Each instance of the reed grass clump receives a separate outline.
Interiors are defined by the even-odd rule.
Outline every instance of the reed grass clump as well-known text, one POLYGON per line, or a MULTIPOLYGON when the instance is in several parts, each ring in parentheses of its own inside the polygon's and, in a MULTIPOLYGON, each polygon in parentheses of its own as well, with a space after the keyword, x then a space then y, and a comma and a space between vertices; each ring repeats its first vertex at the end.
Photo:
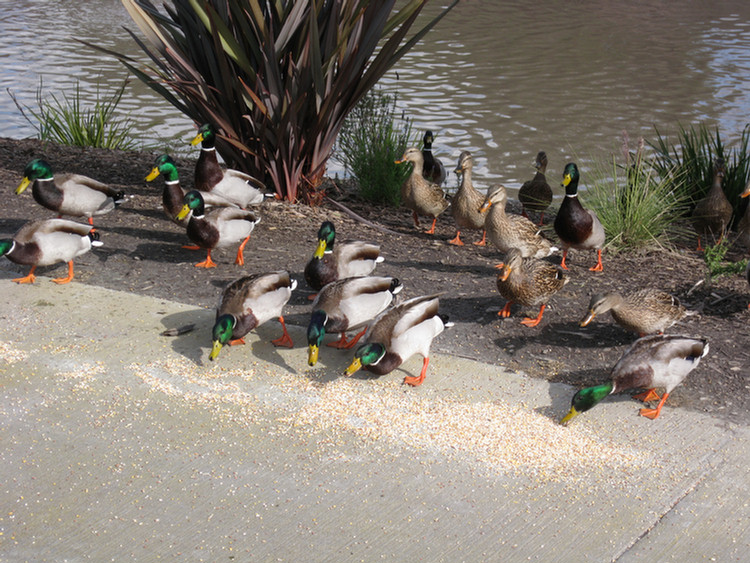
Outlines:
POLYGON ((376 88, 370 91, 355 107, 345 120, 337 141, 336 155, 358 184, 358 192, 364 200, 396 207, 400 204, 400 188, 410 173, 411 168, 394 164, 410 144, 412 136, 412 125, 409 119, 399 119, 396 104, 396 96, 376 88))
POLYGON ((742 208, 739 195, 743 190, 750 176, 750 124, 744 127, 738 143, 735 147, 726 147, 717 126, 712 132, 705 123, 686 128, 681 126, 674 143, 656 129, 657 140, 648 144, 654 149, 653 165, 660 177, 671 179, 675 190, 688 198, 693 205, 706 195, 713 181, 713 163, 716 158, 723 159, 726 171, 723 183, 724 192, 734 208, 735 217, 741 217, 742 208))
POLYGON ((125 80, 111 95, 104 94, 97 85, 95 102, 88 107, 82 99, 80 82, 77 82, 73 93, 62 92, 60 96, 52 92, 46 96, 41 82, 36 93, 37 108, 23 107, 9 90, 11 96, 24 117, 37 132, 38 138, 43 141, 50 141, 66 146, 89 147, 122 150, 134 150, 137 146, 132 134, 134 123, 128 118, 118 117, 117 109, 129 81, 125 80))
POLYGON ((615 156, 609 164, 602 163, 595 165, 591 175, 594 179, 585 191, 586 204, 596 212, 606 232, 609 247, 615 249, 637 249, 652 246, 667 247, 675 236, 687 234, 688 230, 683 218, 690 205, 690 200, 686 193, 675 189, 675 184, 682 181, 682 175, 686 172, 679 170, 669 170, 667 174, 661 175, 650 159, 645 158, 642 144, 634 154, 626 150, 626 165, 619 165, 615 156))

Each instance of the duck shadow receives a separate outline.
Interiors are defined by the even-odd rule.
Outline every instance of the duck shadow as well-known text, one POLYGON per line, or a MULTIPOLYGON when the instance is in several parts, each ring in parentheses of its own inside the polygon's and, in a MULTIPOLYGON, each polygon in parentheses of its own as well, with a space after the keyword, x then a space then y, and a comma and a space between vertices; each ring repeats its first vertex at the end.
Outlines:
POLYGON ((430 261, 420 261, 412 260, 396 261, 388 259, 388 266, 395 266, 398 271, 413 269, 425 271, 451 273, 452 274, 474 275, 481 278, 485 278, 490 276, 494 279, 497 275, 497 271, 494 267, 477 263, 471 264, 455 264, 430 261))
MULTIPOLYGON (((200 367, 207 367, 213 364, 208 358, 211 347, 212 337, 211 333, 215 318, 215 311, 208 309, 194 309, 189 311, 182 311, 164 316, 161 320, 162 325, 166 331, 175 331, 177 336, 167 336, 162 334, 162 338, 170 338, 172 350, 200 367)), ((270 341, 279 337, 281 332, 280 325, 269 322, 256 329, 258 340, 246 345, 225 346, 217 361, 221 361, 221 358, 231 356, 233 361, 251 361, 255 358, 277 366, 292 373, 297 373, 296 369, 288 364, 279 353, 279 349, 270 341)))
MULTIPOLYGON (((625 331, 616 325, 602 324, 596 327, 596 331, 588 331, 573 321, 564 321, 562 322, 552 322, 544 326, 537 332, 522 326, 519 328, 513 327, 514 332, 521 329, 528 332, 517 334, 500 333, 495 341, 500 348, 507 349, 518 349, 529 344, 539 344, 569 348, 608 348, 629 345, 638 337, 625 331)), ((503 323, 514 322, 520 325, 520 320, 514 309, 511 317, 502 320, 503 323)))

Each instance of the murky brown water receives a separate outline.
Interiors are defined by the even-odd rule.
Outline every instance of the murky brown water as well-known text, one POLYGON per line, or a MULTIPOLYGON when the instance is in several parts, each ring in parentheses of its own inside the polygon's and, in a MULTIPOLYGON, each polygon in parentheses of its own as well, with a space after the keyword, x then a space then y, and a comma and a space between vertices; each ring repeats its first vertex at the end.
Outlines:
MULTIPOLYGON (((381 82, 385 88, 398 93, 400 105, 419 131, 429 127, 436 133, 435 152, 452 168, 462 150, 471 150, 475 157, 475 182, 482 187, 500 180, 513 188, 532 175, 531 159, 541 148, 549 154, 549 176, 556 180, 568 160, 590 161, 620 150, 624 130, 634 142, 641 136, 654 139, 654 126, 664 133, 674 133, 679 126, 703 121, 717 126, 728 143, 737 138, 750 116, 750 2, 744 0, 680 2, 645 0, 630 3, 592 1, 535 3, 518 1, 464 0, 381 82)), ((70 89, 78 78, 93 96, 95 82, 104 81, 105 89, 117 86, 126 74, 120 65, 71 40, 74 36, 94 41, 106 47, 139 54, 123 27, 135 28, 118 0, 90 0, 85 3, 41 0, 24 0, 4 4, 0 27, 4 39, 0 59, 0 78, 24 103, 32 106, 41 75, 47 92, 70 89)), ((148 144, 164 138, 187 150, 192 124, 134 80, 122 109, 135 117, 140 140, 148 144)), ((2 134, 20 138, 34 134, 4 91, 0 95, 0 115, 5 126, 2 134)), ((427 10, 436 14, 440 2, 427 10)))

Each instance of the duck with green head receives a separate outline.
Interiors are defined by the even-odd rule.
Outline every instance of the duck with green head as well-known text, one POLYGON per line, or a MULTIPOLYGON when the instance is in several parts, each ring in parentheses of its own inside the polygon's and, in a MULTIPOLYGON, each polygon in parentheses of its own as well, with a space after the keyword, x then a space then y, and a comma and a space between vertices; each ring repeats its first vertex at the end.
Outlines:
POLYGON ((56 212, 61 216, 66 215, 78 217, 87 217, 89 224, 93 226, 93 217, 102 215, 110 212, 125 199, 125 194, 91 178, 78 174, 53 174, 51 164, 41 159, 34 159, 28 163, 24 170, 24 177, 14 193, 22 194, 33 181, 32 194, 36 202, 46 208, 56 212))
POLYGON ((632 397, 645 402, 659 400, 657 408, 644 408, 640 410, 640 415, 653 419, 658 417, 667 398, 674 388, 678 386, 692 370, 699 366, 700 361, 710 350, 706 339, 683 336, 650 335, 639 339, 628 348, 612 370, 610 382, 582 389, 574 395, 569 413, 562 419, 561 424, 566 425, 579 414, 592 408, 610 394, 618 393, 632 389, 647 389, 647 391, 632 397), (664 388, 665 392, 661 397, 656 393, 655 388, 664 388))
POLYGON ((265 187, 261 181, 246 173, 233 169, 225 169, 219 164, 215 149, 217 134, 215 127, 209 123, 201 125, 197 134, 191 141, 192 147, 201 143, 201 152, 195 167, 194 180, 194 189, 205 192, 212 192, 243 208, 262 203, 265 197, 264 193, 265 187))
POLYGON ((260 222, 260 216, 254 212, 236 208, 227 207, 214 209, 208 213, 205 212, 204 200, 199 191, 193 190, 185 194, 182 208, 175 218, 180 222, 192 212, 187 224, 186 231, 188 238, 199 247, 207 250, 207 259, 203 262, 196 264, 196 267, 211 268, 217 266, 210 257, 213 249, 225 247, 240 243, 237 253, 235 264, 244 265, 244 249, 256 224, 260 222))
MULTIPOLYGON (((179 175, 176 163, 168 154, 162 154, 156 158, 152 169, 145 179, 147 182, 151 182, 160 175, 164 178, 164 188, 162 194, 162 204, 164 212, 170 220, 183 226, 187 224, 188 217, 184 217, 180 222, 176 218, 177 214, 183 209, 185 193, 179 183, 179 175)), ((238 206, 220 195, 207 192, 200 192, 207 207, 236 207, 238 206)))
POLYGON ((307 329, 308 347, 308 364, 313 367, 318 361, 319 351, 326 333, 340 332, 340 339, 327 345, 341 349, 352 348, 364 334, 366 329, 362 330, 350 339, 346 339, 346 331, 361 329, 390 305, 394 297, 403 287, 397 278, 366 276, 347 278, 333 282, 323 287, 313 302, 310 322, 307 329))
POLYGON ((279 318, 283 332, 282 336, 271 342, 277 346, 293 347, 293 343, 286 327, 282 312, 297 284, 296 280, 291 279, 288 271, 276 271, 245 276, 229 284, 223 291, 221 301, 216 314, 216 320, 212 331, 213 343, 209 358, 212 361, 216 359, 224 345, 245 344, 244 337, 252 330, 273 318, 279 318))
POLYGON ((334 224, 329 221, 324 221, 321 225, 317 234, 318 242, 315 252, 305 267, 304 276, 307 283, 313 290, 318 291, 327 284, 342 278, 369 275, 375 269, 376 265, 384 260, 380 255, 380 249, 378 245, 357 241, 349 241, 342 244, 336 245, 334 224))
POLYGON ((31 265, 31 270, 27 276, 12 280, 17 283, 34 283, 36 278, 34 273, 37 267, 50 265, 60 262, 68 262, 68 276, 51 280, 58 284, 66 284, 74 278, 73 259, 87 252, 94 246, 102 246, 97 232, 89 225, 62 219, 50 219, 26 224, 10 239, 0 240, 0 253, 16 264, 31 265))
POLYGON ((563 256, 561 265, 562 269, 568 269, 566 263, 567 253, 570 248, 579 249, 596 249, 598 260, 596 265, 589 270, 594 271, 602 271, 601 251, 605 241, 605 232, 603 226, 594 212, 583 207, 578 198, 578 187, 580 175, 577 165, 571 162, 567 164, 564 171, 562 185, 565 189, 566 193, 555 220, 554 228, 563 245, 563 256))
POLYGON ((428 368, 431 343, 447 326, 451 326, 447 317, 438 314, 439 294, 410 299, 383 312, 372 323, 364 336, 363 342, 355 351, 353 360, 345 371, 345 375, 350 376, 361 368, 379 376, 390 373, 416 354, 420 354, 424 360, 419 377, 407 376, 403 383, 413 386, 422 385, 428 368))

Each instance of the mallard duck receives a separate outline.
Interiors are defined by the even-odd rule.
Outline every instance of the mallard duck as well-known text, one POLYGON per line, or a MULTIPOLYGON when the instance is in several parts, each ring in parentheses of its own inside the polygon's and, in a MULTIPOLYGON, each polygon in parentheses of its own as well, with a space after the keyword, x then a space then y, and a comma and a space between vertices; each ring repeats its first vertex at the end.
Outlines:
POLYGON ((234 208, 217 208, 206 214, 203 199, 199 191, 193 190, 185 194, 183 207, 176 217, 179 222, 192 212, 186 228, 187 237, 199 247, 207 250, 207 259, 203 262, 196 264, 196 267, 212 268, 217 266, 211 259, 211 251, 216 248, 220 248, 233 245, 241 241, 237 254, 235 264, 244 265, 244 248, 256 224, 260 222, 260 216, 251 211, 234 208))
POLYGON ((208 123, 201 126, 197 134, 190 143, 194 146, 201 143, 201 152, 195 168, 194 186, 196 190, 215 193, 243 208, 263 202, 265 196, 263 191, 265 187, 261 181, 243 172, 232 169, 223 169, 218 161, 215 148, 216 138, 216 132, 214 127, 208 123))
MULTIPOLYGON (((176 220, 177 214, 183 209, 185 193, 179 183, 179 176, 175 162, 168 154, 162 154, 156 158, 151 172, 146 176, 145 180, 151 182, 161 174, 164 178, 164 188, 162 194, 162 206, 167 217, 172 221, 183 226, 188 222, 188 216, 181 221, 176 220)), ((217 194, 209 192, 200 192, 207 207, 238 207, 236 204, 217 194)))
POLYGON ((368 323, 391 304, 394 295, 401 291, 403 286, 397 278, 368 276, 341 279, 324 286, 313 302, 311 318, 307 331, 308 347, 309 347, 308 362, 311 367, 317 363, 319 350, 326 332, 340 332, 339 340, 327 345, 337 348, 352 348, 365 332, 363 330, 347 341, 346 331, 359 329, 368 323))
POLYGON ((304 276, 307 283, 313 290, 318 291, 327 284, 339 279, 350 277, 369 275, 383 259, 379 254, 381 249, 378 245, 357 241, 351 241, 335 246, 335 226, 329 221, 324 221, 321 225, 318 232, 318 244, 312 257, 307 264, 304 271, 304 276))
POLYGON ((450 244, 463 245, 460 235, 462 229, 482 230, 482 239, 474 244, 483 247, 486 243, 486 232, 484 228, 485 216, 479 211, 485 198, 473 187, 472 180, 473 159, 471 153, 464 150, 459 157, 455 173, 461 175, 461 182, 458 190, 451 200, 451 213, 456 223, 457 230, 455 238, 449 241, 450 244))
POLYGON ((414 387, 423 384, 429 363, 429 354, 432 341, 448 326, 447 317, 438 315, 439 294, 412 298, 381 313, 370 326, 364 336, 363 342, 355 352, 353 360, 345 371, 345 375, 350 376, 361 368, 380 376, 390 373, 414 355, 419 354, 424 358, 420 375, 416 377, 407 376, 403 382, 414 387))
POLYGON ((409 161, 413 163, 413 168, 411 174, 403 184, 401 190, 401 199, 404 206, 413 211, 415 226, 419 227, 418 215, 426 215, 433 218, 432 227, 425 233, 433 234, 435 230, 436 218, 448 207, 449 203, 444 197, 443 191, 438 185, 427 180, 422 176, 423 158, 420 150, 412 147, 406 150, 401 159, 394 161, 398 164, 409 161))
POLYGON ((543 237, 538 228, 528 218, 518 215, 507 214, 505 210, 507 201, 507 193, 505 187, 501 185, 492 186, 479 210, 486 215, 485 222, 485 228, 491 241, 501 252, 505 253, 514 248, 518 250, 524 258, 529 257, 540 258, 547 257, 557 250, 550 241, 543 237))
POLYGON ((429 181, 441 186, 446 178, 446 171, 444 166, 440 160, 434 157, 432 150, 432 144, 434 140, 432 131, 427 130, 423 138, 422 156, 424 161, 422 175, 429 181))
MULTIPOLYGON (((750 203, 749 201, 744 213, 740 221, 737 226, 737 231, 738 235, 737 238, 740 244, 750 249, 750 203)), ((741 198, 747 198, 750 194, 750 180, 744 190, 740 195, 741 198)))
POLYGON ((656 409, 644 408, 640 410, 640 415, 653 419, 657 418, 668 396, 698 364, 710 349, 706 339, 672 335, 651 335, 636 340, 624 353, 612 370, 610 381, 603 384, 582 389, 573 396, 570 412, 562 419, 561 424, 566 425, 577 415, 590 409, 610 394, 618 393, 632 389, 647 389, 647 392, 632 396, 645 402, 659 400, 656 409), (661 397, 654 391, 659 386, 666 390, 661 397))
POLYGON ((271 342, 277 346, 293 347, 293 343, 285 324, 282 312, 297 284, 286 271, 276 271, 245 276, 232 282, 224 289, 216 315, 216 320, 212 331, 213 345, 209 357, 211 361, 215 360, 224 345, 244 344, 244 336, 270 319, 278 317, 283 330, 282 336, 271 342))
POLYGON ((27 276, 12 280, 17 283, 34 283, 35 279, 34 273, 37 267, 50 265, 60 262, 68 262, 68 277, 52 279, 56 284, 64 284, 70 282, 74 276, 73 259, 89 251, 92 246, 100 246, 98 233, 93 230, 92 226, 62 219, 50 219, 25 224, 12 238, 0 240, 0 255, 4 255, 16 264, 31 265, 31 270, 27 276))
POLYGON ((715 240, 717 236, 720 243, 730 223, 733 212, 733 208, 723 191, 722 184, 725 173, 725 168, 723 159, 716 158, 714 162, 714 170, 713 183, 706 196, 697 203, 691 216, 694 227, 698 234, 698 245, 697 250, 702 251, 701 238, 713 237, 715 240))
POLYGON ((579 201, 577 192, 580 177, 578 168, 575 163, 568 163, 565 168, 562 185, 566 189, 566 194, 555 219, 554 228, 563 245, 563 257, 561 265, 562 269, 568 269, 566 262, 567 253, 570 248, 581 249, 596 249, 598 260, 596 265, 589 270, 594 271, 604 271, 601 259, 601 250, 605 240, 605 230, 593 211, 585 209, 579 201))
POLYGON ((540 213, 540 218, 539 225, 543 224, 544 213, 551 203, 553 196, 552 189, 546 180, 545 174, 548 163, 548 158, 545 151, 541 151, 537 154, 534 166, 537 171, 534 177, 523 184, 518 193, 518 198, 523 206, 523 216, 527 217, 527 211, 529 210, 540 213))
POLYGON ((657 289, 647 288, 624 295, 614 292, 606 294, 596 294, 592 296, 587 313, 579 324, 583 327, 587 326, 595 317, 609 311, 616 322, 625 329, 635 332, 642 336, 649 334, 661 333, 685 317, 686 309, 677 298, 666 292, 657 289))
POLYGON ((61 174, 53 175, 51 166, 45 161, 38 158, 28 163, 24 171, 24 177, 14 193, 21 194, 33 181, 32 194, 37 203, 48 209, 57 212, 60 216, 65 215, 80 217, 87 217, 89 224, 93 226, 93 217, 108 213, 125 199, 124 193, 117 191, 102 183, 83 175, 75 174, 61 174))
POLYGON ((497 278, 497 286, 499 293, 508 301, 503 309, 497 314, 505 319, 510 316, 512 304, 516 302, 526 306, 540 306, 537 318, 526 317, 520 323, 529 327, 537 326, 541 320, 548 300, 570 280, 559 267, 552 263, 534 258, 524 258, 518 249, 512 249, 506 253, 505 262, 496 266, 501 270, 497 278))

